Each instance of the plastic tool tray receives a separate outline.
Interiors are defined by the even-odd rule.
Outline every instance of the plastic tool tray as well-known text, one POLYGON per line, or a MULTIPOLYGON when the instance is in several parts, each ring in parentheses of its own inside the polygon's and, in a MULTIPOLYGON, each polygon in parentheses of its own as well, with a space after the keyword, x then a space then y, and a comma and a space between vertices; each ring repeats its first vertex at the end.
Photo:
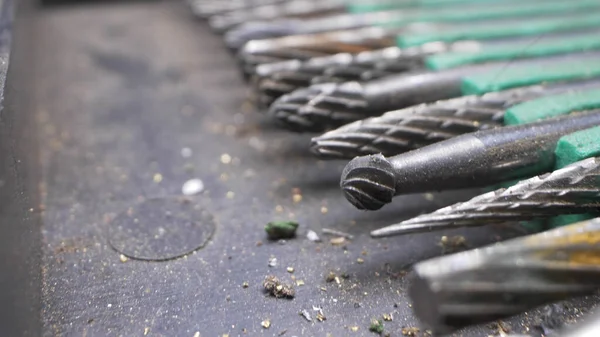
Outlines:
MULTIPOLYGON (((338 185, 344 162, 321 162, 306 151, 310 136, 282 132, 245 101, 247 87, 240 77, 236 63, 215 34, 195 19, 181 1, 79 4, 29 10, 29 1, 23 1, 14 28, 12 51, 0 126, 0 206, 3 322, 3 335, 96 336, 368 336, 371 318, 394 317, 384 322, 385 332, 395 337, 421 329, 416 336, 427 335, 411 312, 406 275, 413 263, 454 250, 472 248, 525 233, 517 224, 412 235, 376 240, 369 238, 370 230, 468 198, 479 191, 403 196, 379 212, 359 212, 342 198, 338 185), (264 224, 277 220, 294 220, 300 224, 296 238, 282 242, 267 241, 264 224), (295 285, 295 299, 277 299, 264 294, 262 283, 267 274, 295 285), (182 197, 182 185, 193 177, 202 180, 205 190, 197 196, 182 197), (439 244, 443 236, 464 236, 465 244, 458 247, 439 244), (321 233, 324 227, 352 234, 352 239, 343 240, 321 233), (313 242, 305 237, 309 230, 315 231, 323 242, 313 242), (330 271, 339 277, 327 282, 330 271), (313 321, 298 314, 305 310, 313 321), (316 319, 319 307, 325 319, 316 319)), ((597 302, 596 297, 589 297, 549 306, 503 322, 502 327, 536 336, 576 320, 597 302)), ((461 330, 454 336, 484 336, 500 334, 498 323, 461 330)), ((3 22, 10 22, 12 1, 3 1, 3 22)), ((3 25, 4 36, 10 37, 11 25, 3 25)), ((8 54, 8 39, 3 39, 3 56, 8 54)))

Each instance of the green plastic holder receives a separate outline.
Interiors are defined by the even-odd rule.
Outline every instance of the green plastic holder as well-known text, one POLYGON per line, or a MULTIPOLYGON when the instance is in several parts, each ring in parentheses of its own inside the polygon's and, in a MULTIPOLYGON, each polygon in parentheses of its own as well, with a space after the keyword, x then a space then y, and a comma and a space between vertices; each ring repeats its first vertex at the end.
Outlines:
MULTIPOLYGON (((591 109, 600 109, 600 89, 592 89, 588 90, 568 92, 563 94, 544 97, 516 105, 507 110, 504 117, 504 125, 515 125, 531 123, 540 120, 591 109)), ((573 163, 592 157, 600 156, 600 126, 598 126, 569 134, 560 138, 554 151, 555 159, 555 170, 560 169, 573 163)), ((586 213, 584 214, 570 214, 558 216, 548 219, 527 221, 520 223, 530 231, 540 231, 567 225, 599 216, 599 213, 586 213)), ((506 188, 512 186, 517 181, 511 181, 495 186, 497 188, 506 188)))
POLYGON ((507 60, 549 56, 570 53, 600 50, 600 29, 590 33, 584 33, 564 39, 554 38, 549 41, 544 41, 544 36, 534 39, 515 42, 501 43, 491 46, 486 46, 482 49, 471 52, 449 52, 429 56, 425 60, 426 67, 431 70, 438 71, 470 64, 507 60))
POLYGON ((526 20, 514 20, 513 24, 504 20, 499 20, 496 22, 477 23, 453 26, 442 31, 428 32, 409 34, 402 34, 396 38, 397 44, 400 48, 405 48, 419 46, 431 42, 453 42, 465 40, 484 40, 523 36, 529 36, 572 31, 587 29, 600 28, 600 12, 597 10, 590 10, 590 12, 577 15, 567 15, 542 18, 533 18, 526 20))

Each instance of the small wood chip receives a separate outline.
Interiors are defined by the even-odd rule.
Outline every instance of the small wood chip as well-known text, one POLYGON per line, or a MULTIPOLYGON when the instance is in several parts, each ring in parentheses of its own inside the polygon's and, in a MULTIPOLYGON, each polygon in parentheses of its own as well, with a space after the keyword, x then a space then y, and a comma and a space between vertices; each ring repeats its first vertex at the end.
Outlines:
POLYGON ((330 239, 330 243, 335 246, 337 246, 342 245, 346 243, 346 238, 342 237, 338 237, 330 239))
POLYGON ((454 236, 450 237, 446 236, 442 236, 440 240, 439 244, 442 248, 445 254, 446 253, 450 253, 455 252, 464 248, 468 248, 468 245, 465 237, 463 236, 457 235, 459 236, 454 236))
POLYGON ((416 327, 405 327, 403 328, 402 329, 402 335, 412 337, 416 337, 417 335, 420 331, 420 329, 416 327))
POLYGON ((261 322, 261 326, 266 329, 268 329, 271 325, 271 324, 270 320, 264 320, 261 322))

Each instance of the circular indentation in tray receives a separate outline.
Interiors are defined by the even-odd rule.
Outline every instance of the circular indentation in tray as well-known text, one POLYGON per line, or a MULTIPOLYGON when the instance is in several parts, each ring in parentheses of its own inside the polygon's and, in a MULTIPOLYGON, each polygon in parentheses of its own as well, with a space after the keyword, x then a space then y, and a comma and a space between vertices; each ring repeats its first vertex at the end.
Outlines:
POLYGON ((211 237, 215 229, 215 223, 212 215, 194 201, 182 198, 158 198, 156 199, 149 199, 132 206, 116 217, 111 223, 108 231, 109 237, 109 242, 114 249, 131 258, 145 260, 166 260, 176 258, 185 255, 203 247, 211 237))

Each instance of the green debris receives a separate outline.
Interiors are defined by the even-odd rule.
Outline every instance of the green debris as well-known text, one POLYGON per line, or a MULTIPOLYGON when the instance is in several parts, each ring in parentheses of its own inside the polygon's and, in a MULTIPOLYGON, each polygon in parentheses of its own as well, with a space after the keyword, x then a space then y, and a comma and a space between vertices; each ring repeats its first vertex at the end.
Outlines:
POLYGON ((384 329, 383 321, 382 320, 372 319, 369 327, 369 331, 376 333, 381 334, 383 333, 384 329))
POLYGON ((293 238, 299 225, 297 222, 291 221, 274 221, 269 223, 265 226, 265 230, 267 234, 269 239, 273 240, 286 239, 293 238))

